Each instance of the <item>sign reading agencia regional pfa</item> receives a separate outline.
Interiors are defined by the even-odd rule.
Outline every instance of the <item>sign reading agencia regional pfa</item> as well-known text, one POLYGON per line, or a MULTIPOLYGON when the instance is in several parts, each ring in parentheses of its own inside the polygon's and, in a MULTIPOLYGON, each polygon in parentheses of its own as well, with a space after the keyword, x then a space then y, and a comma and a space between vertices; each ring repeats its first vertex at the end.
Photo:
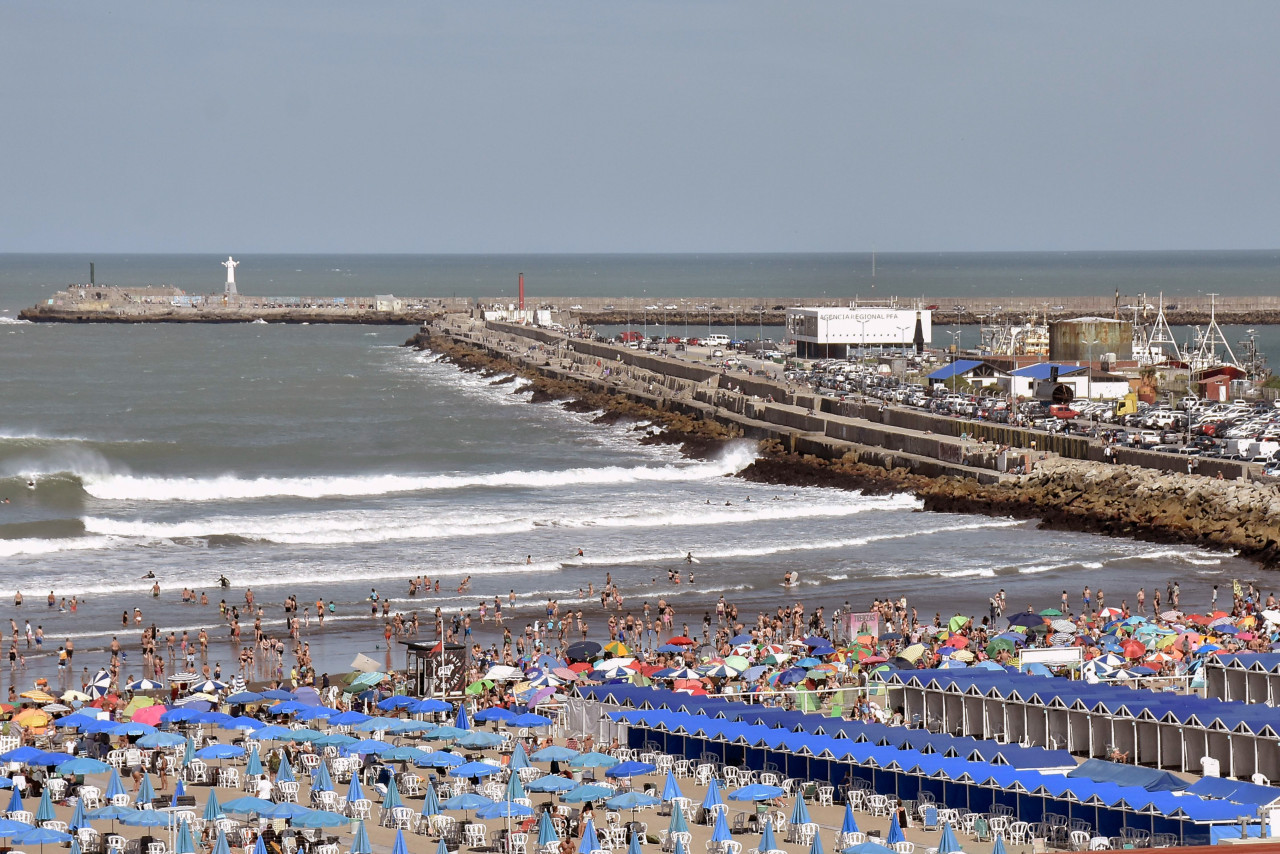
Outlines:
POLYGON ((886 307, 801 307, 787 310, 787 332, 797 339, 816 344, 846 344, 899 346, 913 341, 917 318, 921 323, 925 345, 931 344, 931 310, 925 309, 886 307))

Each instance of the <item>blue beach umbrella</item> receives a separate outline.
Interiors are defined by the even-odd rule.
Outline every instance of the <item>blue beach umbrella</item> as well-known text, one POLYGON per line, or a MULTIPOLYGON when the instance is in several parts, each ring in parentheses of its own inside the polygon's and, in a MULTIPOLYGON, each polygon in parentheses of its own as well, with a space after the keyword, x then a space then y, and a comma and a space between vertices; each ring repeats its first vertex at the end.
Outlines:
POLYGON ((372 850, 368 834, 363 821, 357 821, 350 850, 350 854, 372 854, 372 850))
POLYGON ((706 794, 702 803, 702 807, 708 810, 714 806, 723 803, 720 792, 718 781, 715 777, 711 777, 706 794))
POLYGON ((293 803, 283 802, 285 803, 273 803, 271 807, 265 809, 258 814, 265 818, 277 818, 291 820, 304 816, 312 812, 310 808, 293 803))
POLYGON ((11 813, 14 812, 19 812, 24 810, 23 802, 19 790, 14 788, 8 803, 7 811, 11 813))
POLYGON ((613 790, 604 786, 589 784, 579 784, 561 795, 561 800, 567 803, 581 803, 605 799, 613 795, 613 790))
POLYGON ((185 788, 182 780, 179 778, 176 782, 174 792, 169 805, 172 808, 177 808, 179 804, 179 799, 185 796, 185 788))
POLYGON ((397 807, 403 806, 403 802, 399 793, 398 787, 393 776, 388 779, 387 789, 383 797, 382 804, 383 809, 388 811, 397 807))
POLYGON ((778 848, 773 830, 772 823, 768 821, 764 821, 762 834, 758 849, 761 852, 769 852, 778 848))
POLYGON ((174 854, 195 854, 195 847, 190 828, 186 819, 183 819, 180 823, 174 847, 174 854))
POLYGON ((633 810, 662 803, 659 799, 641 792, 629 791, 604 800, 606 807, 615 810, 628 809, 633 810))
POLYGON ((379 754, 384 762, 397 761, 416 761, 429 754, 428 752, 416 747, 405 745, 395 746, 379 754))
POLYGON ((549 762, 556 761, 561 762, 571 760, 579 756, 579 752, 559 745, 550 745, 534 752, 530 757, 533 761, 540 762, 549 762))
POLYGON ((157 731, 144 735, 138 739, 137 744, 142 747, 149 749, 175 747, 178 745, 186 743, 186 738, 175 733, 157 731))
POLYGON ((1002 835, 997 835, 993 847, 992 854, 1007 854, 1005 843, 1002 835))
POLYGON ((571 764, 572 768, 610 768, 616 765, 620 764, 620 760, 612 756, 598 752, 592 752, 582 754, 572 759, 571 764))
POLYGON ((495 747, 502 743, 502 737, 496 733, 477 731, 464 733, 455 743, 465 748, 475 750, 487 749, 495 747))
POLYGON ((689 854, 687 847, 682 839, 676 843, 673 854, 689 854))
POLYGON ((846 801, 845 806, 846 808, 843 822, 841 828, 841 833, 844 834, 860 832, 850 802, 846 801))
POLYGON ((34 819, 38 822, 50 821, 56 818, 50 796, 50 791, 48 787, 44 787, 41 796, 40 800, 34 815, 34 819))
POLYGON ((656 766, 652 764, 636 761, 627 761, 614 765, 606 770, 605 776, 613 778, 628 778, 650 773, 656 770, 656 766))
POLYGON ((815 833, 809 850, 809 854, 825 854, 824 847, 821 838, 821 833, 815 833))
POLYGON ((263 836, 259 834, 255 843, 253 854, 268 854, 263 836))
POLYGON ((517 742, 507 767, 514 772, 524 768, 531 767, 526 751, 521 743, 517 742))
POLYGON ((668 828, 668 834, 681 833, 688 833, 688 825, 683 810, 672 807, 668 828))
POLYGON ((291 824, 295 827, 318 828, 331 828, 344 826, 351 822, 349 818, 339 813, 324 810, 312 809, 305 814, 291 818, 291 824))
POLYGON ((428 782, 427 788, 425 794, 421 814, 427 817, 440 814, 441 810, 438 795, 432 783, 428 782))
POLYGON ((416 766, 423 767, 446 768, 462 765, 466 760, 460 755, 444 751, 433 751, 414 761, 416 766))
POLYGON ((210 788, 207 800, 201 817, 207 822, 212 823, 226 816, 219 802, 214 788, 210 788))
POLYGON ((490 799, 474 793, 464 793, 454 796, 443 802, 442 807, 447 810, 463 810, 469 813, 471 810, 481 808, 488 804, 493 803, 490 799))
POLYGON ((133 827, 156 827, 169 826, 169 814, 161 810, 142 810, 136 809, 118 817, 121 824, 133 827))
POLYGON ((411 701, 404 706, 406 710, 413 714, 431 714, 448 711, 452 709, 451 704, 434 698, 426 698, 421 700, 415 701, 411 701))
POLYGON ((123 785, 118 771, 113 766, 105 793, 105 797, 109 800, 118 795, 128 794, 123 785))
MULTIPOLYGON (((131 807, 124 807, 112 804, 110 804, 104 807, 90 811, 88 815, 91 820, 104 819, 110 819, 112 822, 138 811, 131 807)), ((0 820, 1 825, 4 820, 0 820)), ((4 835, 1 831, 0 835, 4 835)))
POLYGON ((552 720, 547 716, 532 712, 525 712, 515 717, 511 722, 514 726, 533 728, 537 728, 547 726, 551 724, 552 720))
POLYGON ((794 826, 811 822, 809 812, 801 793, 797 792, 794 805, 789 818, 790 823, 794 826))
POLYGON ((257 745, 254 745, 250 753, 245 772, 247 776, 260 776, 264 773, 257 745))
POLYGON ((845 848, 842 854, 895 854, 894 849, 873 841, 868 841, 845 848))
POLYGON ((448 850, 447 844, 445 839, 442 836, 438 841, 434 854, 451 854, 448 850))
POLYGON ((296 781, 290 764, 286 755, 281 752, 280 761, 276 777, 276 783, 287 782, 294 782, 296 781))
POLYGON ((570 779, 556 775, 549 775, 537 779, 525 785, 526 790, 530 792, 546 793, 565 792, 575 788, 576 784, 570 779))
POLYGON ((722 842, 731 840, 731 832, 726 819, 726 810, 717 810, 712 836, 712 841, 718 842, 722 842))
POLYGON ((469 723, 465 704, 460 704, 454 725, 457 729, 466 731, 471 728, 469 723))
POLYGON ((394 746, 388 742, 378 739, 364 739, 350 744, 345 747, 348 754, 371 755, 377 755, 389 750, 394 746))
POLYGON ((251 796, 243 796, 229 801, 222 805, 223 812, 233 814, 240 814, 261 813, 272 808, 275 804, 271 801, 251 796))
POLYGON ((401 829, 397 829, 396 835, 391 852, 391 854, 409 854, 407 846, 401 829))
POLYGON ((905 841, 905 836, 898 820, 896 811, 892 816, 888 832, 886 839, 886 843, 891 846, 899 842, 905 841))
POLYGON ((484 777, 499 773, 502 770, 498 767, 484 762, 473 761, 449 769, 448 776, 463 778, 477 778, 484 777))
POLYGON ((945 822, 938 847, 938 854, 956 854, 963 851, 956 838, 954 831, 950 822, 945 822))
POLYGON ((509 777, 506 787, 505 796, 507 800, 514 800, 528 797, 522 785, 518 774, 512 773, 509 777))
POLYGON ((77 798, 75 810, 72 818, 69 823, 69 827, 73 830, 90 826, 89 820, 85 812, 83 798, 77 798))
POLYGON ((516 714, 507 709, 500 707, 491 707, 478 711, 474 716, 474 721, 479 722, 509 721, 516 717, 516 714))
POLYGON ((539 816, 537 828, 537 845, 540 850, 550 844, 559 843, 559 837, 550 816, 550 812, 544 810, 539 816))
POLYGON ((477 810, 476 814, 478 818, 486 819, 503 818, 522 818, 532 816, 533 812, 530 807, 508 800, 502 800, 484 806, 477 810))
POLYGON ((784 793, 782 789, 777 787, 763 784, 751 784, 729 793, 728 797, 733 800, 748 801, 758 801, 769 800, 779 797, 784 793))
POLYGON ((144 777, 134 801, 137 804, 145 804, 154 801, 156 794, 148 772, 144 777))
POLYGON ((593 819, 589 818, 582 830, 581 836, 581 840, 577 849, 578 854, 589 854, 600 847, 593 819))
POLYGON ((238 758, 244 755, 244 748, 238 745, 215 743, 199 749, 194 752, 194 757, 204 760, 210 759, 217 760, 238 758))
POLYGON ((677 780, 673 772, 669 769, 667 778, 662 791, 661 798, 663 802, 668 802, 677 797, 684 797, 677 780))
POLYGON ((641 854, 642 850, 639 837, 635 830, 633 829, 630 835, 630 839, 628 845, 627 854, 641 854))
POLYGON ((75 776, 102 773, 112 766, 90 757, 75 757, 57 766, 55 770, 60 774, 66 776, 75 776))
POLYGON ((211 854, 231 854, 229 844, 227 841, 224 830, 218 829, 216 839, 211 854))
POLYGON ((311 792, 328 791, 333 791, 334 787, 326 763, 322 760, 313 771, 311 775, 311 792))
POLYGON ((345 799, 350 803, 365 799, 362 787, 360 783, 358 774, 353 774, 351 777, 348 791, 345 799))

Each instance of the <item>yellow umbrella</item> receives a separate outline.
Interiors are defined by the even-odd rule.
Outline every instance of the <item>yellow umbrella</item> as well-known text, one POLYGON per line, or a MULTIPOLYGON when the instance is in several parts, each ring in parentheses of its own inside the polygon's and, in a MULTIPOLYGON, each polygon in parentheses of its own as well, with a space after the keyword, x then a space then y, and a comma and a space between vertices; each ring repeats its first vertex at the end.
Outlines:
POLYGON ((911 662, 916 662, 927 652, 927 648, 922 644, 917 643, 907 647, 899 653, 899 656, 911 662))
POLYGON ((41 703, 55 703, 57 699, 46 692, 42 690, 35 689, 24 692, 19 695, 21 698, 28 699, 41 703))
POLYGON ((47 726, 51 719, 49 714, 40 709, 27 708, 15 715, 14 720, 25 727, 32 728, 47 726))
POLYGON ((629 656, 631 651, 623 644, 619 641, 612 641, 603 648, 616 657, 629 656))
POLYGON ((1156 649, 1165 649, 1171 646, 1178 638, 1178 636, 1172 635, 1166 635, 1158 638, 1155 643, 1156 649))
POLYGON ((129 720, 137 710, 155 705, 157 701, 153 698, 139 695, 135 695, 130 701, 121 714, 122 719, 129 720))

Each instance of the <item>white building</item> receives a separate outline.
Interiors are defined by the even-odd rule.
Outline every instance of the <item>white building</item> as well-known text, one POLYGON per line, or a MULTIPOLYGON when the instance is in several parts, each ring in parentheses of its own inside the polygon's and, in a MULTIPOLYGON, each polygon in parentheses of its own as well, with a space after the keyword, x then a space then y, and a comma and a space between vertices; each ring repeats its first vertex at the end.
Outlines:
POLYGON ((1057 363, 1038 363, 1011 371, 1010 380, 1010 391, 1014 396, 1030 399, 1039 397, 1048 398, 1052 385, 1062 385, 1071 389, 1073 399, 1116 400, 1132 391, 1127 378, 1121 375, 1092 371, 1087 366, 1057 363))
POLYGON ((787 332, 795 340, 798 358, 847 358, 859 348, 872 347, 906 348, 915 344, 927 347, 931 342, 931 311, 890 307, 802 307, 787 309, 787 332), (916 335, 917 323, 920 327, 919 341, 916 335))

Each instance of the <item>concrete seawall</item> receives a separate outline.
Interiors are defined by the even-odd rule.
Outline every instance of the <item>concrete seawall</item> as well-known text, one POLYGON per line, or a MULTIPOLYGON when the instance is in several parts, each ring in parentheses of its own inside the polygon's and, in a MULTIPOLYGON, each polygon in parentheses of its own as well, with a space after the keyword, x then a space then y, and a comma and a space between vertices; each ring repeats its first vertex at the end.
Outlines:
POLYGON ((758 439, 761 457, 740 474, 757 482, 859 489, 870 493, 909 492, 922 499, 925 509, 1037 520, 1043 526, 1154 541, 1232 550, 1270 566, 1280 560, 1280 497, 1272 486, 1250 481, 1248 464, 1204 460, 1198 474, 1187 475, 1185 459, 1163 454, 1124 451, 1107 463, 1098 442, 966 421, 868 403, 819 398, 775 380, 728 373, 710 367, 597 343, 568 339, 545 330, 479 322, 453 314, 434 322, 406 344, 441 352, 464 369, 523 374, 535 382, 534 401, 571 400, 570 407, 608 410, 665 424, 669 442, 695 435, 758 439), (1016 475, 999 472, 1000 467, 1030 466, 1029 473, 1016 475))

